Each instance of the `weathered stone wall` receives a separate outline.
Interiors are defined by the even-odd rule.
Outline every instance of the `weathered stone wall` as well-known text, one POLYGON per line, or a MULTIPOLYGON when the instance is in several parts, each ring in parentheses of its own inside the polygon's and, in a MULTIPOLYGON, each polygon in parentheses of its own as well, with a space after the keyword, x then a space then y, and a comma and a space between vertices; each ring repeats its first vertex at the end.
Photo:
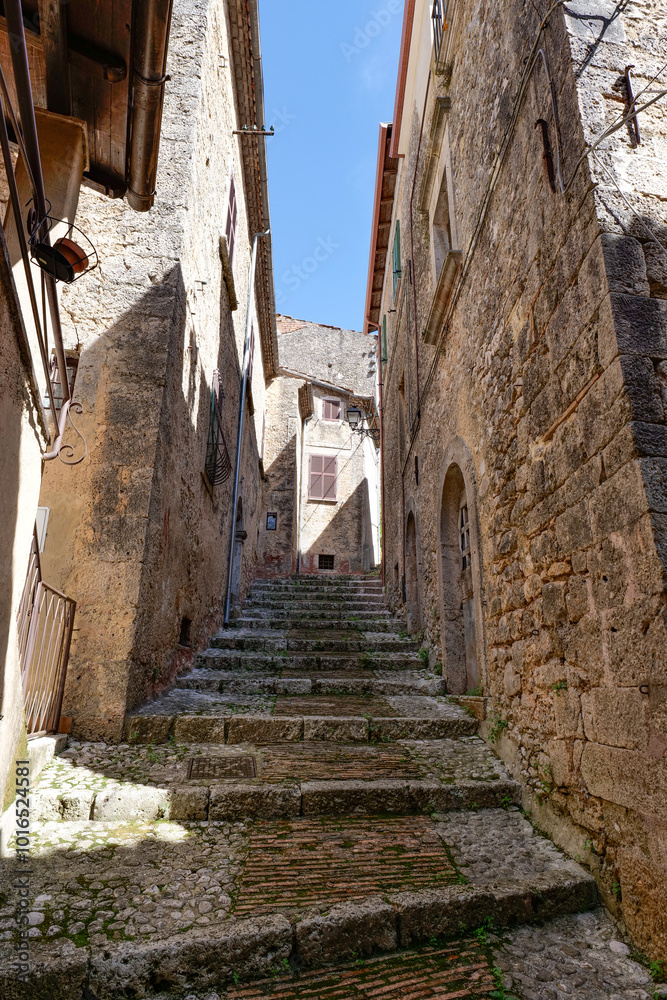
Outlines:
POLYGON ((48 443, 39 413, 36 383, 31 385, 30 360, 20 346, 21 320, 11 284, 11 273, 4 236, 0 233, 0 426, 2 430, 2 463, 0 477, 0 578, 3 582, 0 606, 0 815, 13 802, 15 795, 15 763, 17 751, 25 757, 25 745, 18 751, 21 740, 25 741, 25 725, 17 628, 17 614, 26 579, 41 479, 41 453, 48 443))
POLYGON ((540 42, 553 80, 558 124, 540 55, 514 123, 511 118, 525 63, 549 4, 457 4, 451 64, 432 81, 420 140, 424 92, 411 92, 403 114, 410 136, 399 175, 395 217, 401 221, 404 266, 394 309, 390 253, 382 312, 388 319, 388 363, 384 374, 385 554, 389 592, 399 602, 404 577, 418 577, 418 616, 453 688, 465 691, 464 628, 449 574, 460 558, 457 526, 459 481, 470 511, 471 569, 479 685, 490 698, 489 730, 526 788, 526 804, 563 845, 586 861, 598 877, 606 902, 626 923, 637 944, 652 957, 667 957, 665 857, 667 853, 667 670, 664 587, 665 465, 664 361, 667 357, 666 260, 648 234, 666 238, 665 103, 640 116, 641 146, 625 127, 604 143, 602 156, 623 195, 600 168, 585 161, 571 180, 586 143, 627 106, 621 76, 630 62, 636 91, 647 85, 666 59, 665 4, 580 0, 553 14, 540 42), (439 96, 452 98, 446 121, 455 196, 449 201, 464 266, 451 313, 434 346, 422 342, 435 290, 428 214, 418 208, 439 96), (560 125, 561 165, 568 194, 552 193, 545 172, 539 119, 546 120, 553 149, 560 125), (406 526, 410 513, 416 522, 416 565, 406 566, 406 526), (507 148, 497 174, 495 156, 507 134, 507 148), (629 200, 643 221, 633 216, 622 196, 629 200), (494 177, 484 216, 479 215, 494 177))
POLYGON ((267 391, 265 422, 263 465, 265 477, 262 488, 262 505, 258 528, 258 552, 257 575, 262 578, 287 576, 296 571, 297 517, 298 482, 300 455, 300 421, 298 405, 298 389, 304 383, 292 378, 280 377, 273 380, 267 391), (269 512, 277 514, 277 530, 267 530, 267 516, 269 512))
MULTIPOLYGON (((220 369, 225 396, 223 408, 224 437, 234 465, 250 255, 241 163, 234 129, 237 125, 225 6, 222 0, 174 3, 156 199, 150 214, 136 215, 125 202, 112 202, 84 189, 77 221, 99 248, 101 267, 62 294, 67 346, 82 345, 75 395, 85 408, 79 423, 88 443, 88 458, 74 470, 48 469, 41 501, 52 509, 45 561, 51 579, 79 603, 63 713, 74 716, 74 732, 86 736, 119 737, 125 711, 161 691, 191 656, 191 649, 178 647, 182 618, 191 619, 191 647, 200 646, 219 617, 226 584, 233 478, 209 491, 203 477, 213 371, 220 369), (239 310, 231 313, 219 255, 219 236, 225 225, 229 180, 234 171, 239 213, 234 273, 239 310)), ((259 472, 256 421, 261 425, 264 391, 261 353, 257 344, 252 387, 255 416, 247 419, 241 474, 245 532, 242 588, 252 579, 258 508, 259 472)))

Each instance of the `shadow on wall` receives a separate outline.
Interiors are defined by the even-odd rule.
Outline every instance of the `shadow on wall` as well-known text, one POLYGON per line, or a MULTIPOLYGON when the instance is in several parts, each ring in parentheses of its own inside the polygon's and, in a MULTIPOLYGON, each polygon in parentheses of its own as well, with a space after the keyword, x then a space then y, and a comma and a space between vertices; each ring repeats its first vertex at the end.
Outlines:
MULTIPOLYGON (((355 574, 374 569, 370 494, 368 480, 364 478, 341 507, 337 508, 328 524, 306 551, 302 553, 301 571, 306 574, 322 572, 324 576, 327 571, 319 571, 319 555, 334 555, 333 573, 345 574, 350 573, 355 574), (368 565, 368 554, 370 550, 370 565, 368 565)), ((320 502, 305 500, 306 509, 314 505, 321 506, 320 502)))
POLYGON ((297 478, 297 437, 295 433, 265 472, 264 493, 258 535, 258 557, 256 577, 261 578, 284 577, 296 572, 297 505, 296 501, 298 489, 297 478), (268 512, 276 513, 276 529, 269 531, 265 525, 268 512))
MULTIPOLYGON (((198 347, 186 314, 186 293, 179 265, 146 292, 115 324, 85 348, 80 359, 74 395, 85 407, 80 423, 90 451, 74 484, 71 470, 48 469, 41 501, 52 508, 47 556, 50 577, 79 604, 63 712, 74 717, 75 733, 84 737, 119 738, 125 711, 157 695, 192 659, 192 650, 177 648, 183 619, 191 620, 191 645, 196 647, 220 618, 226 581, 232 478, 209 493, 203 477, 210 418, 211 387, 197 361, 198 347)), ((240 374, 232 320, 224 304, 216 362, 227 390, 223 411, 223 431, 232 462, 236 431, 240 374)), ((254 429, 249 420, 245 448, 256 448, 254 429)))

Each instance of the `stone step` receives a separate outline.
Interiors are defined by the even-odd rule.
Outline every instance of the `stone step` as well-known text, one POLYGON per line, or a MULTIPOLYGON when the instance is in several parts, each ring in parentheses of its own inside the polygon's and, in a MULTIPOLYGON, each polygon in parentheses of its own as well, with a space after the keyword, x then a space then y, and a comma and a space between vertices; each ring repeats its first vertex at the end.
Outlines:
POLYGON ((331 600, 336 599, 383 598, 385 594, 381 588, 362 586, 355 587, 300 585, 260 586, 254 585, 248 590, 248 595, 252 597, 261 596, 287 596, 296 600, 315 599, 331 600))
POLYGON ((198 668, 179 680, 177 686, 194 690, 246 694, 307 695, 312 694, 333 695, 383 695, 420 694, 436 696, 445 694, 445 681, 440 677, 422 676, 416 671, 402 673, 400 678, 390 677, 376 677, 372 671, 364 671, 363 677, 283 677, 281 673, 273 674, 249 671, 245 673, 198 668))
MULTIPOLYGON (((306 970, 409 948, 470 932, 491 921, 495 928, 549 920, 558 915, 586 911, 598 905, 597 887, 589 874, 534 833, 518 811, 445 812, 435 816, 402 816, 330 818, 305 816, 279 820, 254 820, 243 823, 191 822, 61 822, 32 824, 30 876, 41 892, 32 904, 28 983, 16 980, 14 948, 4 949, 0 962, 0 995, 29 1000, 51 996, 64 1000, 141 996, 232 988, 235 982, 268 979, 291 964, 306 970)), ((13 921, 17 904, 10 891, 0 904, 0 922, 13 921)), ((7 886, 12 886, 25 871, 24 862, 6 861, 7 886)))
POLYGON ((317 632, 324 632, 328 630, 341 631, 368 631, 398 633, 402 631, 404 627, 403 623, 388 615, 382 618, 372 617, 352 621, 344 618, 319 618, 267 616, 256 616, 250 617, 244 614, 233 620, 232 627, 243 629, 252 628, 278 630, 288 630, 299 626, 303 627, 306 620, 310 629, 317 632))
POLYGON ((520 801, 520 787, 479 737, 466 737, 459 740, 404 742, 393 746, 329 744, 325 743, 211 746, 206 744, 110 745, 72 742, 72 747, 52 763, 33 790, 30 813, 33 821, 199 820, 223 821, 249 818, 283 818, 301 815, 429 814, 454 809, 505 807, 520 801))
POLYGON ((289 653, 284 651, 273 656, 261 651, 212 648, 196 656, 196 665, 201 668, 232 670, 259 670, 274 671, 278 668, 304 671, 377 669, 390 670, 404 670, 417 669, 424 665, 417 653, 391 653, 339 652, 289 653))
POLYGON ((283 651, 316 652, 323 651, 336 652, 376 652, 380 651, 414 653, 418 653, 418 644, 408 638, 392 633, 383 632, 379 633, 350 631, 337 633, 333 630, 327 632, 319 639, 309 630, 291 630, 287 631, 252 629, 225 629, 211 639, 211 647, 220 649, 257 651, 262 650, 279 653, 283 651))
POLYGON ((292 613, 301 613, 307 608, 319 612, 334 611, 341 614, 354 616, 360 612, 374 612, 387 613, 387 606, 382 598, 373 599, 345 600, 319 599, 305 598, 300 600, 289 597, 281 598, 273 596, 254 597, 244 603, 244 611, 268 609, 275 611, 280 610, 292 613))
POLYGON ((395 620, 387 609, 367 611, 359 611, 355 614, 351 613, 341 605, 334 605, 328 610, 306 604, 303 609, 276 608, 271 606, 259 608, 250 606, 244 607, 242 617, 262 620, 280 617, 295 623, 303 623, 307 628, 311 620, 352 623, 352 627, 360 628, 362 623, 369 622, 395 620))
MULTIPOLYGON (((133 743, 164 743, 170 740, 216 744, 298 742, 382 743, 410 739, 436 740, 476 734, 479 722, 466 715, 428 715, 424 714, 380 716, 317 714, 317 697, 311 697, 312 713, 296 715, 243 713, 224 714, 224 702, 216 713, 206 715, 203 707, 199 715, 178 709, 178 697, 160 707, 174 710, 172 715, 166 711, 156 714, 145 713, 126 717, 124 728, 124 739, 133 743)), ((183 690, 184 702, 191 703, 196 692, 183 690)), ((199 695, 203 704, 212 696, 199 695)))

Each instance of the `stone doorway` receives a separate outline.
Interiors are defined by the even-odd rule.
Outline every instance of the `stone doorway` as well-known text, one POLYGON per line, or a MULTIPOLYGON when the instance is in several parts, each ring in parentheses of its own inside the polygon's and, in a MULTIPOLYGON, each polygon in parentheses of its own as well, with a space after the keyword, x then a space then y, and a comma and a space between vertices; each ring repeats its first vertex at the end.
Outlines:
POLYGON ((406 564, 405 568, 406 586, 407 626, 409 632, 419 631, 421 625, 419 590, 416 526, 414 515, 411 511, 408 516, 406 531, 406 564))
POLYGON ((443 604, 442 631, 443 659, 448 688, 451 693, 462 694, 478 688, 479 680, 477 629, 475 606, 476 600, 473 571, 473 542, 469 500, 462 472, 458 464, 451 464, 444 480, 441 513, 441 561, 443 604))

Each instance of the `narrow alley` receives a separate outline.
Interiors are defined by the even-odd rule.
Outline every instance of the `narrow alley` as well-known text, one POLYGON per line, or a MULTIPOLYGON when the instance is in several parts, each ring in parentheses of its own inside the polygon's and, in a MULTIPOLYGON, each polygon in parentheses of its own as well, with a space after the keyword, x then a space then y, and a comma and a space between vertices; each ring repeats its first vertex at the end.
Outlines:
POLYGON ((667 0, 340 0, 337 5, 252 0, 0 0, 0 425, 2 444, 0 532, 0 1000, 667 1000, 667 0))

